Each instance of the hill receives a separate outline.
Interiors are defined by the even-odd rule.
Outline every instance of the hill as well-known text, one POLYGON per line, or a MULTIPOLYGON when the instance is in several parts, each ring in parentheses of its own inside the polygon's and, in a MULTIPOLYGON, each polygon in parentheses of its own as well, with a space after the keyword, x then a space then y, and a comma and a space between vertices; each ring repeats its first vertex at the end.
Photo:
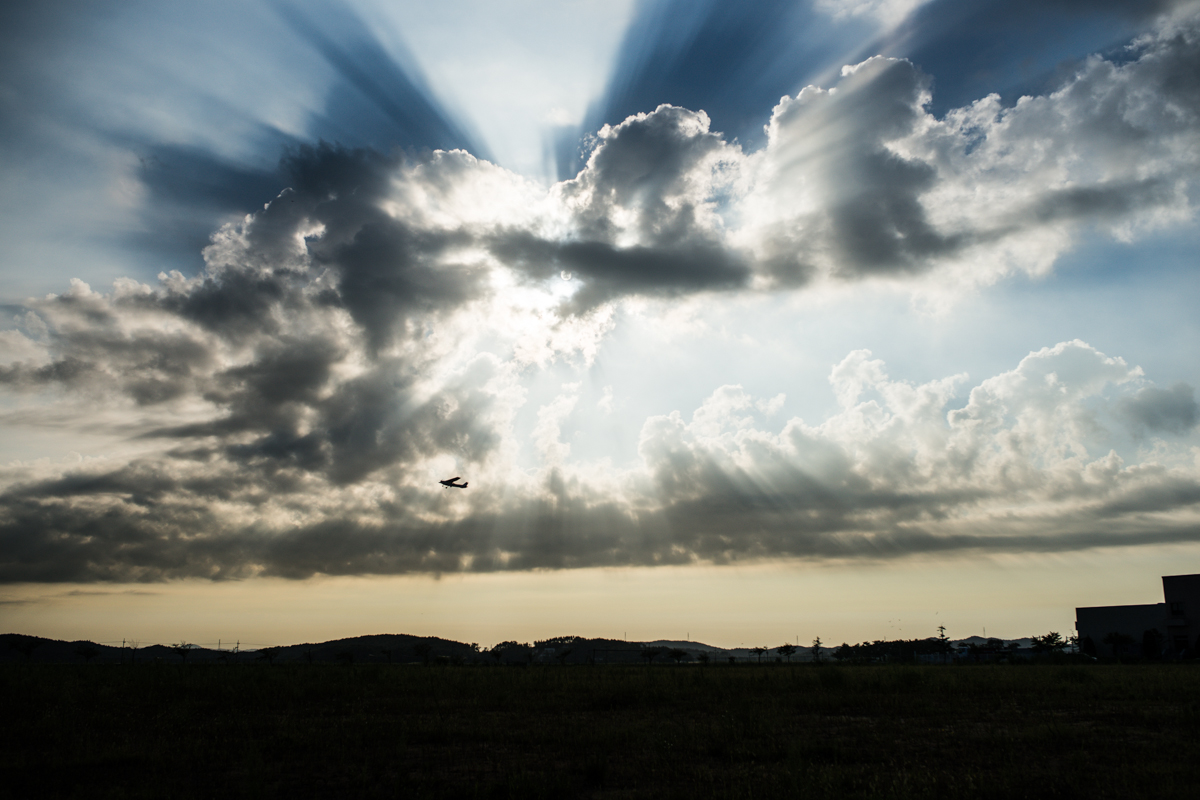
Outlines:
MULTIPOLYGON (((321 642, 252 649, 224 648, 155 644, 144 646, 134 643, 116 646, 81 640, 65 641, 10 633, 0 635, 0 662, 57 663, 307 663, 475 663, 500 665, 669 662, 669 650, 684 651, 680 662, 713 661, 772 661, 782 658, 773 647, 760 654, 749 648, 722 648, 699 642, 663 640, 644 642, 565 636, 527 643, 507 641, 485 650, 477 645, 439 638, 399 634, 376 634, 321 642)), ((903 642, 876 642, 853 646, 865 655, 877 653, 907 653, 929 647, 932 639, 903 642)), ((811 648, 802 645, 789 658, 793 663, 812 660, 811 648)), ((984 645, 988 640, 975 636, 949 641, 952 646, 967 644, 984 645)), ((838 647, 822 646, 821 659, 832 659, 838 647)), ((1012 642, 1028 648, 1028 639, 1002 640, 1004 646, 1012 642)))

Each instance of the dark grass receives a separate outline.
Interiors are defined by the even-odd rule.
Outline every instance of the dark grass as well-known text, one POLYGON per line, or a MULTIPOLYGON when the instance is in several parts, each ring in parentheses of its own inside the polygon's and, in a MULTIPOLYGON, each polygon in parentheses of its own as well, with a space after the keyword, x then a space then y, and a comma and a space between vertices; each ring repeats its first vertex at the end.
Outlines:
POLYGON ((610 797, 1193 797, 1200 794, 1200 668, 1191 665, 914 667, 700 666, 518 668, 298 665, 7 665, 0 669, 0 792, 13 797, 381 797, 404 796, 517 798, 610 797))

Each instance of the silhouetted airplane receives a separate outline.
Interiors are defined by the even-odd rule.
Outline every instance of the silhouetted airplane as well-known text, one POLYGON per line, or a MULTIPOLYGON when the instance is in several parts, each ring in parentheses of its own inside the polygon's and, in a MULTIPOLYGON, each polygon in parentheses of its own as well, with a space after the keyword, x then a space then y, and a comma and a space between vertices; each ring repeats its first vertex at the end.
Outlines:
POLYGON ((461 476, 457 476, 450 479, 439 481, 439 483, 448 488, 462 488, 464 489, 468 487, 467 481, 461 484, 456 483, 461 476))

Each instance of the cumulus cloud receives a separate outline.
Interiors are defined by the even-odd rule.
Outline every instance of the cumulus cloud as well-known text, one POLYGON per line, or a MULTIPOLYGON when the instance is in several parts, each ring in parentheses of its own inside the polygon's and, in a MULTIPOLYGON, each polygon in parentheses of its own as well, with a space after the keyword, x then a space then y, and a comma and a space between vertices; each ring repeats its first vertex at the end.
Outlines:
POLYGON ((1119 59, 1089 58, 1056 91, 1005 105, 996 94, 938 117, 928 111, 935 87, 916 63, 878 56, 844 68, 840 80, 829 89, 812 86, 780 100, 770 116, 765 147, 750 153, 713 130, 705 113, 666 105, 603 129, 582 172, 553 190, 564 222, 555 241, 511 230, 496 244, 498 255, 537 271, 576 270, 590 280, 576 307, 583 309, 630 292, 666 294, 716 288, 800 286, 826 280, 907 279, 923 293, 988 283, 1015 272, 1043 275, 1089 228, 1126 241, 1142 232, 1192 219, 1199 162, 1193 144, 1200 130, 1195 75, 1200 73, 1200 19, 1193 13, 1164 19, 1157 28, 1129 45, 1119 59))
MULTIPOLYGON (((620 468, 573 461, 560 427, 579 399, 576 383, 540 409, 534 434, 542 466, 530 474, 514 470, 495 363, 455 375, 422 403, 397 380, 394 362, 340 381, 324 370, 273 371, 279 352, 255 354, 252 365, 212 372, 215 385, 229 381, 239 394, 234 400, 214 392, 208 423, 145 434, 166 441, 165 450, 118 465, 106 461, 70 467, 10 465, 3 476, 0 577, 8 581, 158 580, 176 577, 234 578, 257 575, 370 574, 726 562, 762 558, 890 558, 919 552, 1056 550, 1195 540, 1200 470, 1186 448, 1156 450, 1128 464, 1111 445, 1145 421, 1130 419, 1134 412, 1161 421, 1179 409, 1161 395, 1191 398, 1191 388, 1149 393, 1137 368, 1075 340, 1032 353, 1011 370, 968 387, 964 374, 915 385, 895 378, 867 351, 854 351, 830 371, 830 386, 840 410, 816 425, 794 417, 775 429, 765 422, 778 404, 754 398, 738 386, 720 387, 688 418, 678 412, 645 420, 635 466, 620 468), (446 493, 434 480, 460 471, 471 474, 471 493, 446 493)), ((323 363, 335 358, 318 350, 312 358, 323 363)))
POLYGON ((1120 238, 1191 217, 1198 165, 1194 144, 1198 128, 1194 75, 1200 73, 1200 30, 1193 15, 1180 22, 1170 22, 1131 45, 1124 64, 1093 57, 1059 90, 1005 107, 996 94, 937 118, 926 110, 932 87, 918 67, 905 61, 878 57, 844 69, 842 82, 829 91, 810 87, 774 108, 767 149, 758 154, 757 187, 746 197, 747 221, 742 240, 764 256, 762 272, 776 281, 791 282, 824 274, 844 278, 932 271, 953 282, 988 282, 1013 271, 1044 273, 1085 227, 1093 226, 1120 238))
POLYGON ((793 418, 777 433, 756 427, 745 415, 752 399, 738 387, 721 388, 688 421, 678 414, 649 420, 643 432, 641 452, 671 525, 695 555, 717 561, 755 555, 886 556, 907 552, 977 548, 987 550, 1055 549, 1146 541, 1191 540, 1195 537, 1196 463, 1187 457, 1176 468, 1154 463, 1128 464, 1103 444, 1113 436, 1091 407, 1107 390, 1127 388, 1141 372, 1076 340, 1030 354, 1014 369, 977 384, 962 408, 951 407, 966 375, 916 385, 890 379, 883 364, 865 351, 852 352, 829 376, 842 410, 815 427, 793 418), (1151 513, 1159 529, 1132 513, 1151 513), (1076 520, 1085 518, 1092 529, 1086 532, 1076 520), (1152 493, 1149 503, 1131 502, 1152 493))
POLYGON ((1200 415, 1200 409, 1195 400, 1193 387, 1183 383, 1179 383, 1168 389, 1146 387, 1132 397, 1123 399, 1120 405, 1120 411, 1135 427, 1153 432, 1163 432, 1181 435, 1195 428, 1200 415))
MULTIPOLYGON (((845 63, 862 39, 874 34, 875 25, 864 16, 843 16, 837 19, 813 4, 771 0, 746 0, 737 4, 711 0, 648 0, 637 4, 605 94, 589 110, 582 134, 590 134, 605 124, 616 125, 627 118, 665 104, 707 112, 718 130, 754 149, 763 143, 762 125, 776 100, 833 64, 845 63)), ((560 164, 570 165, 570 172, 558 177, 571 178, 586 159, 573 152, 578 139, 577 135, 560 140, 560 164)))
POLYGON ((867 350, 850 353, 829 375, 838 410, 822 421, 768 422, 784 399, 753 397, 738 386, 720 386, 696 411, 646 418, 633 466, 583 462, 564 439, 564 422, 579 404, 579 383, 569 383, 536 413, 533 466, 514 428, 529 391, 525 377, 558 360, 588 366, 626 298, 672 299, 882 279, 929 291, 1047 269, 1087 225, 1123 237, 1189 217, 1196 174, 1198 30, 1195 17, 1169 22, 1133 45, 1122 63, 1092 58, 1059 91, 1003 107, 995 96, 937 118, 926 109, 933 86, 913 63, 879 57, 846 68, 838 85, 783 98, 772 112, 765 148, 749 153, 714 130, 706 113, 665 104, 601 129, 581 173, 547 190, 458 149, 408 156, 323 144, 292 149, 280 167, 288 187, 259 211, 214 233, 197 276, 169 273, 153 285, 123 279, 104 293, 76 280, 66 292, 27 302, 16 330, 4 332, 0 384, 24 416, 7 420, 103 431, 117 445, 107 459, 10 464, 0 469, 0 581, 73 581, 556 568, 790 557, 887 557, 927 551, 1059 549, 1195 539, 1200 481, 1189 442, 1197 420, 1192 387, 1154 388, 1133 365, 1074 340, 1032 353, 1012 369, 972 384, 962 374, 920 384, 895 379, 867 350), (456 474, 470 476, 470 492, 446 492, 435 481, 456 474), (1178 437, 1142 450, 1147 432, 1178 437))

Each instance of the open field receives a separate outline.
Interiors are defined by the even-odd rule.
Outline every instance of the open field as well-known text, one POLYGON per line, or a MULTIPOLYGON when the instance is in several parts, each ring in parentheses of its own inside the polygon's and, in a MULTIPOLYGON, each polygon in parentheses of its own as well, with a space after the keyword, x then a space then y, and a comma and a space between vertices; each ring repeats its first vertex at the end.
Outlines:
POLYGON ((7 665, 0 666, 0 712, 5 720, 0 770, 6 795, 21 797, 268 797, 347 796, 546 797, 1027 797, 1192 797, 1200 788, 1200 669, 1193 665, 1060 665, 955 667, 750 665, 508 668, 365 665, 7 665))

